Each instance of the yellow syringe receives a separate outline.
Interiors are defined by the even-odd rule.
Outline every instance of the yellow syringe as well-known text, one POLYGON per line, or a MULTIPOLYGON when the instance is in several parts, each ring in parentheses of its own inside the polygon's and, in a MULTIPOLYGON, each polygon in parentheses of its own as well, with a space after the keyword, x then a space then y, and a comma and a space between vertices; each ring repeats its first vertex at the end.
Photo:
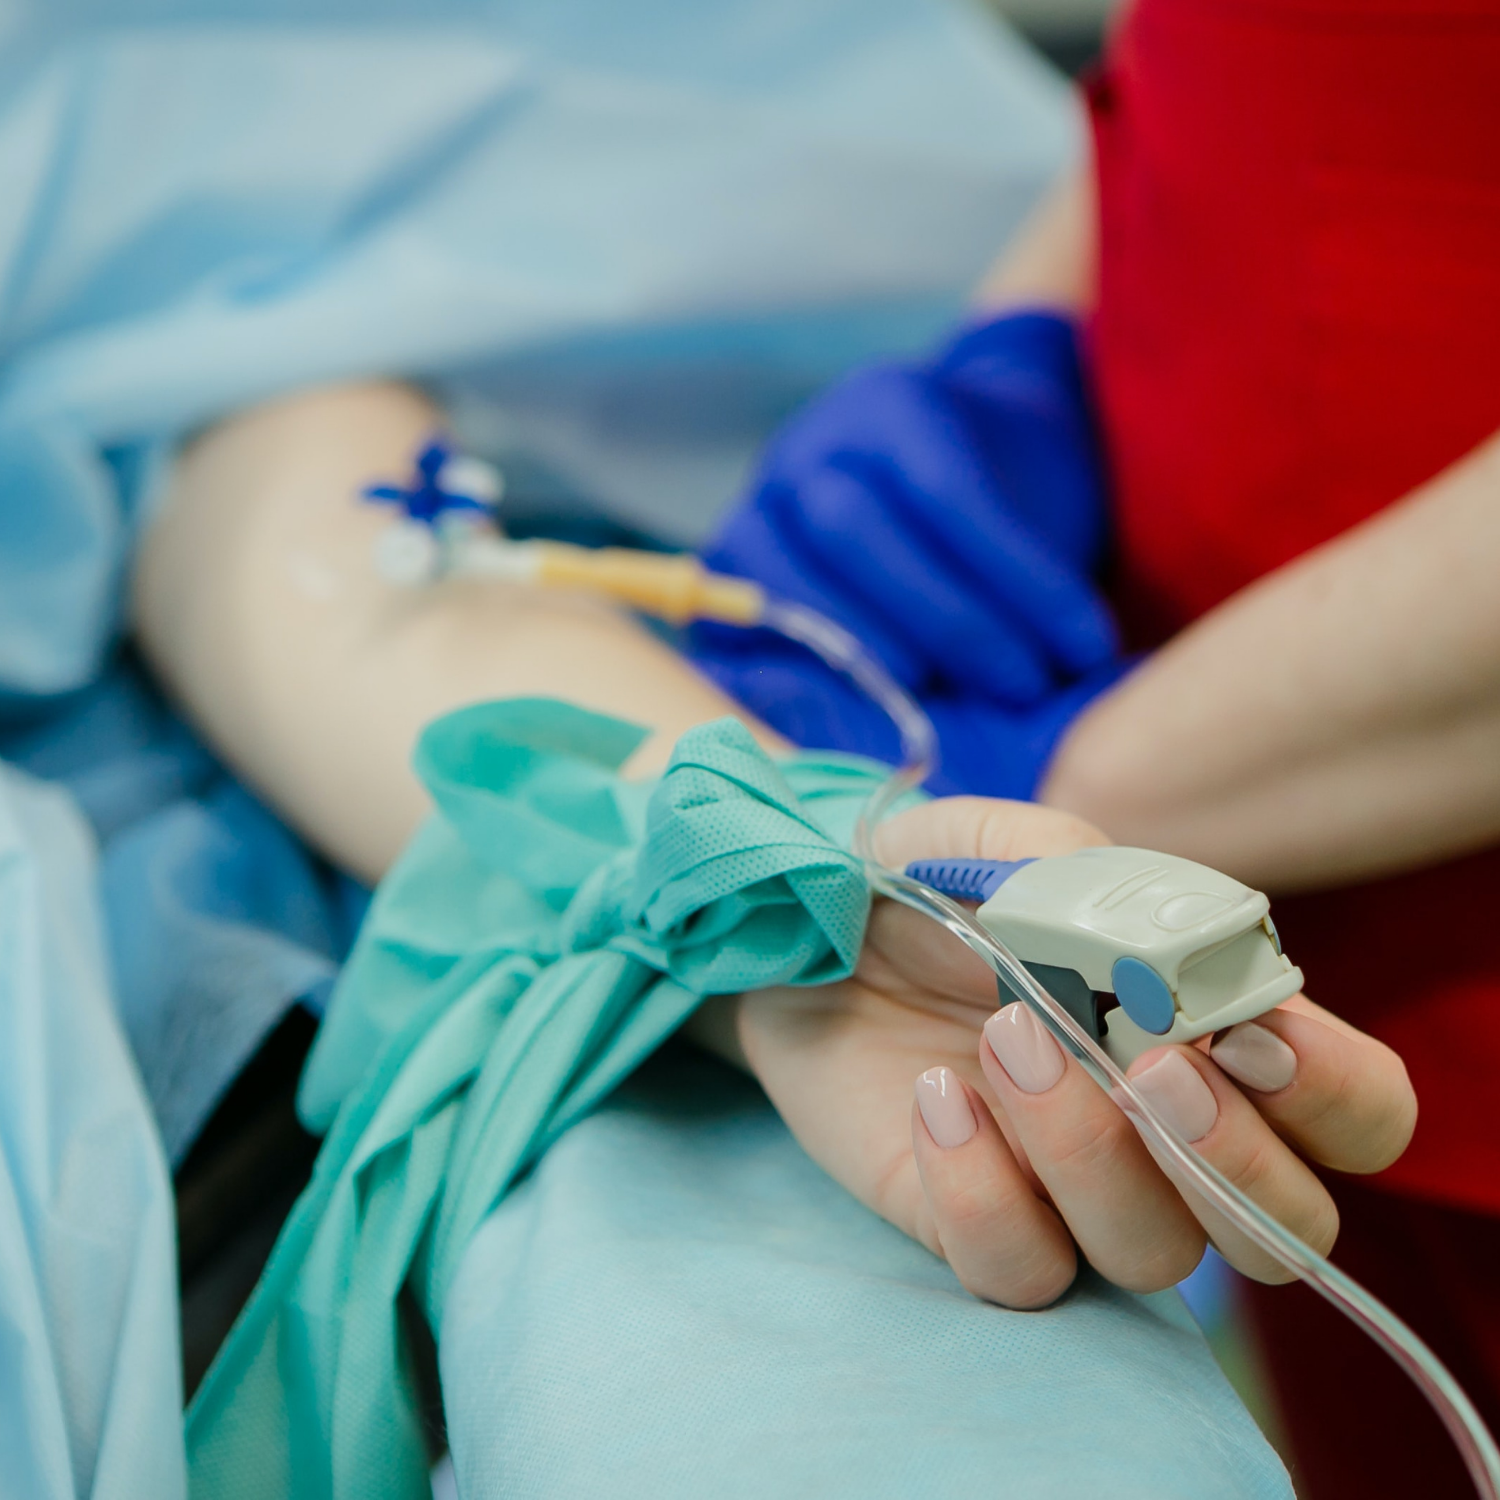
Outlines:
POLYGON ((679 626, 700 619, 751 627, 763 619, 766 601, 764 589, 752 582, 711 572, 692 554, 666 554, 619 547, 592 549, 559 542, 541 541, 507 544, 514 550, 534 548, 531 581, 546 586, 584 589, 604 594, 679 626))
POLYGON ((590 548, 549 540, 511 541, 489 529, 453 528, 445 534, 418 523, 399 522, 378 539, 376 562, 381 575, 392 582, 410 585, 432 582, 442 577, 477 577, 563 589, 579 589, 618 600, 677 626, 704 619, 742 626, 753 626, 764 621, 767 603, 765 591, 756 583, 711 572, 692 554, 670 554, 618 547, 590 548))

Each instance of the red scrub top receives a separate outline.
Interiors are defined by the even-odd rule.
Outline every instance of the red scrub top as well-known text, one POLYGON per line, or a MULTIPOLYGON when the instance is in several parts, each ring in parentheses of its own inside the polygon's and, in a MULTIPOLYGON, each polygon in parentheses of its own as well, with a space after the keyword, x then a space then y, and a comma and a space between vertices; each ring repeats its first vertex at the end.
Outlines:
MULTIPOLYGON (((1121 611, 1139 644, 1155 644, 1248 583, 1394 502, 1500 428, 1500 0, 1137 0, 1121 25, 1091 96, 1100 198, 1100 301, 1090 334, 1091 361, 1116 492, 1121 611)), ((1390 1187, 1500 1215, 1500 850, 1351 889, 1277 902, 1277 923, 1312 997, 1389 1042, 1406 1057, 1422 1114, 1412 1149, 1384 1178, 1390 1187)))

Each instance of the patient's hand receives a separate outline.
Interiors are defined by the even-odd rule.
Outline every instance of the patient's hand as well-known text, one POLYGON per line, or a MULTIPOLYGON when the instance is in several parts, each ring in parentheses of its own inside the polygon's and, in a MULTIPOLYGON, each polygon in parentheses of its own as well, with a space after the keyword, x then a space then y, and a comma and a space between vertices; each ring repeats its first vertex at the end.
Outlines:
MULTIPOLYGON (((996 1012, 993 974, 953 937, 919 914, 882 900, 874 909, 860 966, 851 980, 824 988, 767 990, 719 1003, 718 1024, 733 1023, 745 1058, 808 1153, 874 1210, 942 1256, 974 1294, 1015 1307, 1041 1307, 1060 1296, 1074 1279, 1080 1252, 1103 1276, 1134 1290, 1156 1290, 1181 1280, 1201 1258, 1206 1232, 1124 1116, 1022 1005, 996 1012), (926 1112, 912 1103, 913 1078, 926 1112)), ((1186 1046, 1153 1049, 1131 1066, 1130 1075, 1210 1163, 1321 1252, 1330 1248, 1338 1228, 1335 1206, 1302 1157, 1344 1172, 1373 1172, 1395 1160, 1410 1138, 1417 1106, 1402 1064, 1394 1052, 1298 996, 1266 1017, 1219 1036, 1212 1051, 1186 1046)), ((913 809, 882 827, 878 850, 893 867, 918 857, 973 856, 1006 859, 1059 853, 1104 839, 1079 820, 1036 805, 957 797, 913 809)), ((1280 1268, 1230 1233, 1215 1240, 1233 1264, 1262 1280, 1284 1279, 1280 1268)))

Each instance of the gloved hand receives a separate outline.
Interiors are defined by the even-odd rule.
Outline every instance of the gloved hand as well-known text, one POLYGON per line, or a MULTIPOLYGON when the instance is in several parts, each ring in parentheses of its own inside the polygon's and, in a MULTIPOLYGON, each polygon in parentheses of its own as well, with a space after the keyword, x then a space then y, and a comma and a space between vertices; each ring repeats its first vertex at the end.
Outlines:
MULTIPOLYGON (((772 441, 751 494, 736 507, 704 554, 710 567, 760 580, 772 592, 810 605, 852 630, 911 690, 975 692, 1014 709, 1036 702, 1112 660, 1118 647, 1111 614, 1091 578, 1101 559, 1106 535, 1106 503, 1072 324, 1050 313, 1012 314, 966 330, 930 362, 879 366, 855 373, 807 406, 772 441)), ((723 627, 702 629, 696 639, 708 659, 762 648, 723 627)))
MULTIPOLYGON (((941 757, 936 772, 925 785, 939 797, 962 793, 1019 799, 1033 798, 1061 736, 1086 705, 1125 674, 1134 661, 1116 657, 1042 700, 1022 708, 1010 708, 976 693, 939 692, 920 696, 937 733, 941 757)), ((773 641, 767 646, 696 657, 696 666, 754 714, 798 745, 867 755, 894 764, 901 760, 897 729, 881 709, 840 674, 792 643, 773 641)))

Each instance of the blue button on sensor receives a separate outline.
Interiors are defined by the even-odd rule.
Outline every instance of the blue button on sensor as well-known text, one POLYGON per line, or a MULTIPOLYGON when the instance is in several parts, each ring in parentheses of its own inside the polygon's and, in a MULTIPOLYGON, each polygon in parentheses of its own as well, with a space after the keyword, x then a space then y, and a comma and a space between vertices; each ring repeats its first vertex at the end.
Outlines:
POLYGON ((1146 1032, 1158 1035, 1166 1033, 1172 1026, 1175 1016, 1175 1004, 1171 988, 1150 965, 1135 957, 1120 957, 1112 966, 1112 980, 1116 997, 1129 1019, 1146 1032))

